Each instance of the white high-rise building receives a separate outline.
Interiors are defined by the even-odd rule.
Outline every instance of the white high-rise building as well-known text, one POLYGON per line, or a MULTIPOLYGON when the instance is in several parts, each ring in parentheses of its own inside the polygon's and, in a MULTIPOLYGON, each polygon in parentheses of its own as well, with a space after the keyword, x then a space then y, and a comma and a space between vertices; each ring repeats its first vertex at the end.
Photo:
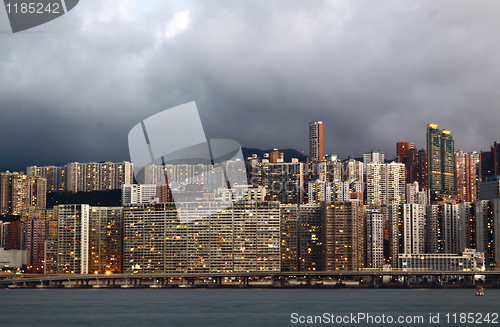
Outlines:
POLYGON ((394 162, 387 164, 371 163, 367 164, 366 184, 367 200, 367 205, 387 205, 400 204, 405 202, 405 168, 404 164, 394 162))
POLYGON ((353 181, 351 182, 347 181, 343 182, 337 180, 332 182, 320 182, 322 181, 310 182, 308 184, 308 200, 310 204, 318 204, 325 201, 327 202, 338 201, 357 201, 360 199, 358 197, 350 196, 354 193, 362 194, 362 182, 358 181, 353 181))
POLYGON ((423 191, 420 191, 419 185, 417 181, 414 182, 409 184, 406 184, 406 203, 411 204, 419 204, 428 205, 429 203, 428 199, 427 192, 423 191))
POLYGON ((363 164, 364 170, 366 173, 367 165, 367 164, 372 163, 384 164, 385 162, 385 156, 384 152, 379 151, 375 151, 371 150, 373 151, 365 152, 363 154, 363 164))
POLYGON ((392 266, 396 268, 397 262, 398 254, 415 254, 424 253, 425 249, 425 206, 416 204, 401 204, 399 205, 390 205, 388 210, 389 218, 389 235, 390 255, 392 259, 392 266))
POLYGON ((344 175, 342 180, 347 181, 361 181, 365 180, 363 178, 365 170, 363 162, 357 161, 354 159, 350 159, 344 162, 344 164, 345 164, 343 172, 344 175))
POLYGON ((127 184, 122 186, 122 205, 128 204, 143 203, 158 203, 157 190, 157 185, 153 184, 127 184))
POLYGON ((384 233, 384 221, 383 214, 377 209, 373 209, 366 212, 366 248, 367 254, 366 258, 367 262, 366 267, 369 268, 381 268, 384 264, 384 253, 383 249, 384 233))

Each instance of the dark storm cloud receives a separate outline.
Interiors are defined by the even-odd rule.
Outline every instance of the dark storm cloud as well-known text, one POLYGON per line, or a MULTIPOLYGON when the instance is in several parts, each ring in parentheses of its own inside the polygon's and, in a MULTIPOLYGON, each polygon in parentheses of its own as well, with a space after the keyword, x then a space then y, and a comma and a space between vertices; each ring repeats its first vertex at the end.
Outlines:
POLYGON ((25 165, 60 164, 72 161, 128 160, 127 134, 131 127, 143 119, 162 110, 193 100, 197 102, 208 138, 231 138, 248 147, 290 147, 308 153, 307 126, 310 121, 323 120, 326 152, 338 154, 342 158, 361 155, 364 150, 383 150, 392 158, 397 140, 413 142, 420 148, 425 147, 425 125, 432 122, 452 131, 456 147, 465 151, 484 150, 500 138, 496 125, 500 118, 498 89, 500 74, 498 62, 500 55, 498 20, 500 5, 493 1, 421 1, 412 3, 397 1, 200 1, 196 2, 158 1, 145 3, 133 1, 82 1, 75 9, 58 19, 29 31, 11 34, 5 12, 0 10, 0 83, 1 154, 0 170, 24 169, 25 165))

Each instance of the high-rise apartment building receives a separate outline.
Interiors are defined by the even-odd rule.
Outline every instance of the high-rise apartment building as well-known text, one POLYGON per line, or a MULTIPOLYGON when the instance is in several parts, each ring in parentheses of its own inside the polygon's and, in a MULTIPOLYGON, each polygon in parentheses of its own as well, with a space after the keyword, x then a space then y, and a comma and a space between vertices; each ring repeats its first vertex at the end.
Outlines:
POLYGON ((31 188, 30 179, 28 175, 20 174, 16 172, 11 175, 11 213, 18 216, 21 212, 21 210, 27 210, 31 205, 31 188))
POLYGON ((39 176, 47 179, 47 192, 67 190, 71 192, 85 192, 120 189, 123 184, 129 184, 133 183, 133 165, 129 162, 125 161, 120 163, 107 162, 97 163, 93 162, 89 163, 83 163, 73 162, 61 167, 49 166, 31 166, 27 168, 28 174, 33 177, 39 176))
POLYGON ((344 162, 344 166, 343 173, 344 174, 343 179, 345 181, 364 181, 364 174, 365 172, 364 163, 356 160, 354 159, 349 159, 344 162))
POLYGON ((500 175, 500 143, 494 142, 494 144, 489 151, 481 151, 480 158, 480 174, 479 174, 481 182, 486 181, 488 177, 492 176, 496 176, 500 175))
POLYGON ((399 204, 405 202, 405 168, 404 164, 392 162, 388 164, 372 163, 367 164, 366 183, 366 205, 382 205, 399 204))
POLYGON ((333 182, 325 182, 317 181, 308 183, 308 200, 310 204, 318 204, 324 201, 328 202, 339 201, 353 201, 362 200, 363 188, 363 182, 359 181, 353 181, 351 182, 347 181, 343 182, 338 180, 333 182))
MULTIPOLYGON (((29 255, 29 266, 32 272, 37 273, 56 273, 57 269, 57 266, 50 267, 47 271, 46 247, 48 239, 57 242, 57 237, 58 233, 57 228, 58 213, 57 206, 52 209, 38 209, 35 207, 30 207, 29 210, 22 210, 20 219, 22 224, 23 236, 23 248, 27 250, 29 255)), ((56 248, 54 253, 57 254, 57 248, 56 248)), ((55 263, 55 256, 52 261, 55 263)))
POLYGON ((455 183, 454 142, 449 130, 439 130, 435 124, 427 124, 427 144, 428 166, 428 173, 429 187, 438 197, 442 197, 446 195, 450 196, 455 194, 455 183))
POLYGON ((496 265, 500 260, 500 199, 489 200, 482 200, 476 201, 475 205, 476 227, 476 248, 478 252, 484 252, 485 258, 485 266, 488 268, 496 265))
POLYGON ((350 202, 323 202, 321 206, 322 212, 322 243, 323 247, 322 264, 323 270, 329 271, 336 270, 357 270, 364 267, 365 262, 364 258, 365 248, 364 218, 361 212, 361 204, 355 200, 350 202))
POLYGON ((476 249, 476 227, 475 202, 459 202, 458 205, 458 219, 459 223, 458 248, 458 253, 462 252, 466 249, 476 249))
POLYGON ((19 215, 22 210, 27 210, 31 207, 35 207, 39 209, 44 209, 46 205, 46 179, 39 176, 32 177, 21 172, 7 172, 9 171, 0 173, 0 214, 10 214, 19 215))
POLYGON ((299 235, 298 240, 299 244, 298 271, 318 271, 322 269, 322 254, 323 250, 322 231, 322 212, 321 205, 306 204, 304 205, 300 205, 299 210, 299 235))
POLYGON ((123 207, 90 207, 89 212, 89 266, 88 270, 90 274, 97 272, 101 274, 108 272, 121 273, 122 265, 122 242, 123 236, 122 232, 123 224, 123 207))
POLYGON ((152 203, 159 202, 159 199, 157 195, 158 186, 154 184, 126 184, 122 186, 122 205, 128 204, 139 203, 152 203))
POLYGON ((0 248, 4 248, 7 250, 22 250, 22 230, 20 221, 14 221, 4 222, 0 221, 0 248))
POLYGON ((277 149, 272 149, 274 150, 270 152, 269 161, 272 163, 277 163, 284 162, 284 153, 280 151, 277 149))
POLYGON ((428 162, 427 153, 425 149, 418 150, 414 148, 410 148, 405 154, 400 162, 404 161, 406 172, 406 182, 409 183, 418 182, 421 189, 428 189, 428 162))
POLYGON ((45 250, 46 230, 46 222, 43 218, 42 220, 39 215, 34 215, 25 222, 25 236, 24 234, 25 248, 29 254, 29 263, 28 268, 34 273, 43 273, 44 271, 45 250))
POLYGON ((373 151, 364 152, 363 155, 363 167, 365 174, 367 170, 367 164, 372 163, 380 164, 384 164, 385 162, 385 156, 384 152, 371 150, 373 151))
POLYGON ((457 201, 462 202, 473 202, 477 200, 477 168, 480 163, 480 156, 477 152, 465 153, 460 150, 455 153, 455 192, 457 201))
POLYGON ((323 160, 317 163, 318 167, 318 174, 317 178, 321 181, 327 181, 331 182, 337 180, 344 180, 344 174, 343 176, 344 167, 344 163, 340 160, 335 158, 329 157, 329 160, 323 160))
POLYGON ((460 241, 460 235, 465 235, 460 231, 463 227, 460 220, 459 211, 459 206, 455 204, 443 204, 441 205, 431 205, 427 206, 426 211, 427 243, 427 253, 437 253, 458 254, 460 251, 459 247, 460 241))
POLYGON ((419 204, 428 205, 429 203, 428 194, 425 190, 423 191, 420 190, 419 183, 415 181, 415 182, 407 184, 406 185, 406 203, 411 204, 419 204))
POLYGON ((27 168, 27 175, 32 177, 39 176, 45 178, 47 182, 47 192, 61 191, 65 191, 66 175, 66 166, 59 167, 55 166, 45 166, 41 167, 37 166, 31 166, 27 168))
POLYGON ((72 204, 68 205, 58 205, 58 230, 57 273, 85 274, 89 274, 89 233, 90 225, 89 220, 90 206, 85 204, 72 204))
POLYGON ((406 164, 407 162, 407 155, 410 149, 415 149, 415 144, 410 142, 397 142, 397 151, 396 153, 399 164, 400 163, 406 164))
POLYGON ((266 190, 266 196, 274 201, 278 201, 283 204, 298 204, 303 202, 304 196, 304 164, 297 161, 297 159, 292 159, 292 162, 288 163, 269 163, 265 162, 257 164, 255 168, 256 174, 253 180, 254 186, 263 186, 266 190))
POLYGON ((317 162, 323 159, 323 123, 320 121, 316 121, 309 124, 309 136, 310 152, 310 156, 309 160, 313 162, 317 162))
POLYGON ((10 172, 0 172, 0 214, 6 214, 10 213, 10 204, 11 206, 10 199, 11 194, 10 181, 10 172))
POLYGON ((365 212, 366 225, 366 237, 365 235, 366 242, 366 268, 382 268, 384 261, 384 219, 383 215, 379 209, 370 209, 365 212))
POLYGON ((291 204, 280 205, 281 225, 280 245, 281 247, 281 271, 297 271, 299 266, 298 264, 299 252, 299 204, 291 204))
POLYGON ((281 271, 280 243, 281 221, 279 202, 259 202, 243 201, 234 204, 228 203, 228 208, 212 214, 211 205, 220 209, 220 205, 213 202, 193 202, 125 205, 124 210, 124 272, 128 273, 134 271, 147 272, 220 273, 268 271, 281 271), (177 211, 190 212, 190 216, 201 218, 188 222, 181 222, 177 211))
POLYGON ((96 272, 103 273, 107 271, 116 272, 121 272, 122 262, 122 245, 123 211, 122 207, 92 207, 86 204, 71 204, 57 206, 58 216, 58 226, 57 243, 47 237, 49 247, 45 255, 50 258, 54 255, 51 246, 57 245, 57 254, 56 258, 57 268, 57 273, 86 274, 96 272))
POLYGON ((46 207, 47 182, 46 178, 40 177, 41 176, 30 177, 30 186, 31 202, 30 206, 39 209, 45 209, 46 207))
POLYGON ((425 249, 425 206, 417 204, 402 204, 398 205, 390 205, 388 209, 389 231, 389 249, 392 267, 397 267, 397 261, 399 254, 417 254, 424 253, 425 249))

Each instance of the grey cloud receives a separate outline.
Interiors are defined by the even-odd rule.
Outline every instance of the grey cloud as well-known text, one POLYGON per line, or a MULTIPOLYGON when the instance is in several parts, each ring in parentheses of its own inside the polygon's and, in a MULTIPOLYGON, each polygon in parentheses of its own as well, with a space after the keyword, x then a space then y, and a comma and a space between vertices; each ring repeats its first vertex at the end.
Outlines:
MULTIPOLYGON (((27 32, 14 34, 0 33, 0 116, 2 122, 0 150, 2 154, 0 170, 21 169, 30 164, 61 164, 70 161, 128 160, 127 132, 138 122, 162 110, 196 100, 208 138, 229 138, 249 147, 289 147, 308 152, 307 124, 316 119, 324 122, 325 152, 338 154, 342 159, 373 149, 385 151, 390 159, 395 153, 395 142, 412 141, 420 148, 425 147, 425 127, 430 122, 452 131, 456 147, 465 151, 484 150, 500 138, 497 122, 500 117, 498 91, 500 50, 497 23, 500 5, 493 1, 421 1, 413 3, 394 1, 195 1, 182 3, 166 1, 149 2, 149 7, 138 1, 81 1, 75 9, 58 19, 27 32)), ((6 15, 0 13, 0 31, 9 31, 6 15)))

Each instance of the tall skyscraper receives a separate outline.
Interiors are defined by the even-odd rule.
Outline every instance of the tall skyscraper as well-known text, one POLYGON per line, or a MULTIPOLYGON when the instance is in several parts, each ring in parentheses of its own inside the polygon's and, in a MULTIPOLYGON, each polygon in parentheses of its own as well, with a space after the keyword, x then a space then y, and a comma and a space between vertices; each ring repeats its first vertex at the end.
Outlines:
POLYGON ((410 149, 414 149, 415 148, 415 144, 410 142, 397 142, 397 153, 398 162, 406 164, 407 159, 407 155, 410 149))
POLYGON ((405 156, 406 178, 406 182, 409 183, 418 182, 420 187, 423 189, 428 189, 428 158, 426 150, 423 149, 419 150, 413 148, 409 150, 405 156))
POLYGON ((500 175, 500 143, 494 142, 494 145, 492 146, 490 151, 481 151, 480 158, 481 163, 480 176, 480 181, 486 181, 488 177, 500 175))
POLYGON ((429 188, 439 197, 455 194, 455 175, 454 171, 455 167, 454 160, 455 160, 454 151, 454 142, 449 130, 439 130, 437 124, 427 124, 427 143, 429 188))
POLYGON ((465 153, 460 150, 455 153, 455 192, 457 201, 462 202, 474 202, 477 198, 477 185, 476 168, 480 161, 480 156, 477 152, 465 153))
POLYGON ((315 162, 323 160, 323 123, 320 121, 316 121, 309 124, 309 134, 310 152, 310 156, 309 160, 315 162))

